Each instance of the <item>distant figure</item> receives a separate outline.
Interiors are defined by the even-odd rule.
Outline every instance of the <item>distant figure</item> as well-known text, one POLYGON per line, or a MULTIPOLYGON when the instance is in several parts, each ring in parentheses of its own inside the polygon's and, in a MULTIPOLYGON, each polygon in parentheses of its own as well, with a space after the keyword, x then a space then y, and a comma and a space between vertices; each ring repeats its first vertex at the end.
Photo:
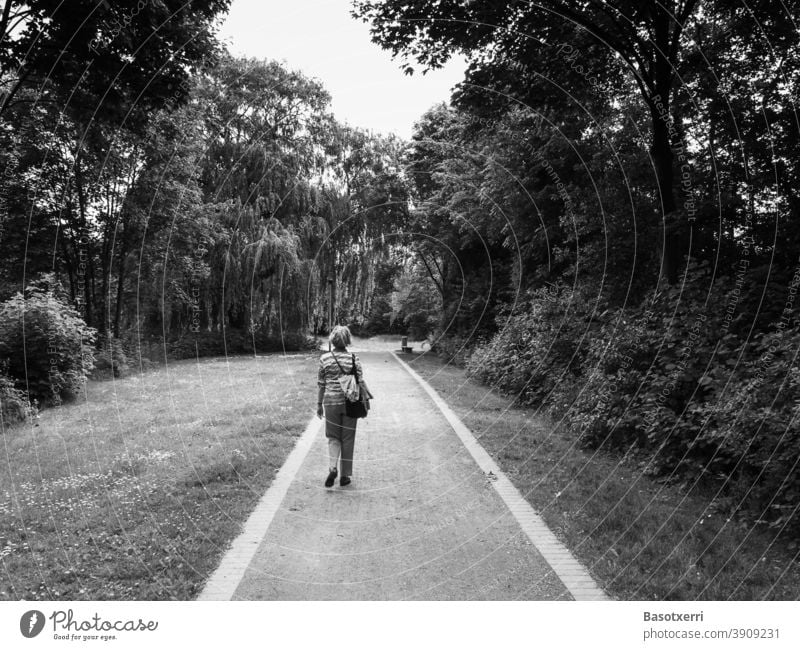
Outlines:
POLYGON ((347 345, 351 345, 351 335, 347 326, 336 326, 330 334, 329 339, 332 350, 321 355, 318 374, 318 393, 317 414, 319 418, 325 417, 325 430, 328 441, 329 459, 329 473, 325 482, 325 487, 332 487, 338 474, 337 466, 341 457, 341 471, 340 486, 350 485, 353 468, 353 455, 357 419, 346 416, 345 397, 338 380, 341 375, 351 373, 354 363, 359 383, 364 378, 359 358, 347 351, 347 345))

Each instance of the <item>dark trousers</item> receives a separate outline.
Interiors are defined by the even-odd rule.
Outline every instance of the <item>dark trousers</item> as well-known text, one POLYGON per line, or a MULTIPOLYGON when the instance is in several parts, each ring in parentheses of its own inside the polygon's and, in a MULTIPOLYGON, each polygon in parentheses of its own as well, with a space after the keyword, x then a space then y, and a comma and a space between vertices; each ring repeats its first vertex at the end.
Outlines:
POLYGON ((328 440, 332 464, 338 447, 341 460, 341 476, 352 476, 353 468, 353 459, 356 425, 357 419, 346 416, 345 404, 337 404, 324 406, 325 420, 325 433, 328 440))

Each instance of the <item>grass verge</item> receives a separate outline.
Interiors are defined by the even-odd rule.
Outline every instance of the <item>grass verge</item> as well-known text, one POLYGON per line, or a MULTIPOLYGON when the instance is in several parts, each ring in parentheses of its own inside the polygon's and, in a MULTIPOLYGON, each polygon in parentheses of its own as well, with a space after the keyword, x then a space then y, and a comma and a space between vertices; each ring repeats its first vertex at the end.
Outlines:
POLYGON ((312 414, 316 395, 316 353, 181 361, 121 380, 88 383, 84 400, 44 411, 34 423, 6 429, 0 440, 4 461, 0 465, 0 599, 105 600, 185 600, 194 598, 284 461, 312 414))
POLYGON ((622 600, 795 600, 800 577, 797 542, 774 530, 726 516, 711 497, 711 489, 685 491, 678 485, 659 482, 646 474, 642 459, 582 450, 568 430, 530 409, 515 408, 512 399, 493 393, 491 389, 465 378, 463 369, 446 365, 433 355, 421 355, 411 362, 412 367, 435 388, 473 433, 552 530, 581 561, 611 597, 622 600))

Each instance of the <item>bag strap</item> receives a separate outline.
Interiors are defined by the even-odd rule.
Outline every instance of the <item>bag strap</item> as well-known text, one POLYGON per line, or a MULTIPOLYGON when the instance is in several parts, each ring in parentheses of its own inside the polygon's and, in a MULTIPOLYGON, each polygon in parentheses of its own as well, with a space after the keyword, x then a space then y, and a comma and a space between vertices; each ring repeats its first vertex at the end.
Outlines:
POLYGON ((342 375, 347 374, 342 367, 338 360, 333 351, 330 352, 330 353, 334 359, 340 370, 342 374, 342 375))
POLYGON ((359 383, 356 368, 355 357, 354 353, 351 353, 352 357, 352 368, 351 373, 346 373, 341 365, 338 360, 333 351, 330 352, 330 353, 334 359, 340 370, 343 375, 347 374, 351 374, 355 376, 356 383, 359 383))

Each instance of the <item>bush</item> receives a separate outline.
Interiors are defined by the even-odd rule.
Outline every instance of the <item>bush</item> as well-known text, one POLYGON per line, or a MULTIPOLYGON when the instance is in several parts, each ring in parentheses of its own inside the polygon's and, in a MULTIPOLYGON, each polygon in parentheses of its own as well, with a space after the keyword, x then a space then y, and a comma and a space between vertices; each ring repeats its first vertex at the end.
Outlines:
POLYGON ((260 354, 274 352, 285 352, 310 351, 318 349, 319 345, 317 338, 303 333, 289 332, 276 336, 257 332, 254 334, 249 334, 245 336, 243 348, 243 352, 260 354))
POLYGON ((207 332, 189 333, 179 339, 168 342, 166 346, 168 357, 175 359, 242 354, 262 354, 274 352, 314 350, 318 348, 317 338, 300 333, 287 333, 277 336, 258 332, 254 334, 230 329, 223 332, 207 332))
POLYGON ((29 397, 44 403, 57 403, 77 395, 94 366, 94 344, 96 331, 88 326, 74 309, 53 289, 34 286, 24 294, 18 293, 0 306, 0 359, 6 362, 8 375, 14 380, 16 389, 26 390, 29 397))
POLYGON ((563 382, 579 372, 585 355, 589 301, 568 291, 551 291, 539 289, 530 293, 513 314, 502 311, 497 318, 498 332, 491 340, 476 347, 467 364, 467 373, 516 397, 520 403, 539 406, 563 382))
POLYGON ((34 415, 36 411, 35 407, 31 405, 25 393, 14 386, 14 381, 5 373, 5 367, 0 367, 0 415, 2 415, 2 421, 4 426, 11 423, 24 421, 34 415))
POLYGON ((800 374, 795 357, 800 349, 800 331, 789 330, 781 332, 760 333, 754 337, 747 363, 732 376, 713 376, 710 385, 716 399, 701 410, 701 416, 706 425, 689 450, 696 468, 701 458, 707 470, 724 483, 724 494, 731 509, 743 508, 755 512, 759 518, 776 526, 787 525, 800 531, 800 522, 794 512, 800 502, 800 432, 797 425, 797 417, 800 412, 800 374))
POLYGON ((435 284, 429 275, 418 266, 412 266, 403 270, 396 279, 394 289, 386 305, 389 309, 389 326, 387 333, 398 332, 407 334, 412 340, 424 340, 435 330, 440 319, 440 297, 435 284))
POLYGON ((388 299, 384 296, 378 296, 374 301, 369 312, 365 318, 356 318, 348 325, 352 335, 366 338, 381 334, 394 334, 401 335, 406 333, 406 327, 401 318, 392 318, 392 306, 388 299))
POLYGON ((110 336, 102 337, 98 344, 95 359, 95 364, 92 377, 96 379, 111 375, 115 377, 120 377, 125 375, 129 369, 128 357, 124 350, 123 341, 110 336))
POLYGON ((406 315, 403 324, 403 330, 413 340, 424 340, 435 330, 438 319, 437 317, 428 313, 420 312, 416 312, 406 315))
POLYGON ((568 422, 579 431, 581 441, 585 446, 615 448, 627 447, 633 443, 659 449, 659 462, 672 467, 684 457, 689 442, 687 438, 695 428, 696 406, 707 398, 705 370, 714 350, 719 330, 715 325, 718 304, 711 298, 705 304, 702 283, 678 288, 661 289, 648 296, 639 307, 631 309, 609 309, 589 342, 582 375, 581 391, 567 415, 568 422))
POLYGON ((462 337, 456 336, 443 336, 435 334, 431 336, 431 344, 430 351, 450 363, 463 368, 466 365, 475 346, 470 346, 469 341, 462 337))
MULTIPOLYGON (((643 452, 648 473, 692 483, 712 484, 719 496, 715 506, 730 513, 744 509, 756 520, 800 530, 795 511, 800 500, 800 428, 796 424, 800 408, 800 372, 796 357, 800 344, 800 331, 786 321, 775 320, 781 311, 771 307, 771 322, 766 321, 752 304, 756 289, 729 276, 716 279, 713 283, 703 266, 691 268, 685 285, 659 288, 635 308, 607 307, 587 328, 589 299, 569 300, 558 292, 554 298, 541 291, 532 293, 517 314, 498 322, 501 330, 488 342, 478 346, 468 360, 468 373, 530 405, 542 406, 566 422, 585 448, 643 452)), ((789 281, 768 286, 764 302, 784 304, 789 281)))

